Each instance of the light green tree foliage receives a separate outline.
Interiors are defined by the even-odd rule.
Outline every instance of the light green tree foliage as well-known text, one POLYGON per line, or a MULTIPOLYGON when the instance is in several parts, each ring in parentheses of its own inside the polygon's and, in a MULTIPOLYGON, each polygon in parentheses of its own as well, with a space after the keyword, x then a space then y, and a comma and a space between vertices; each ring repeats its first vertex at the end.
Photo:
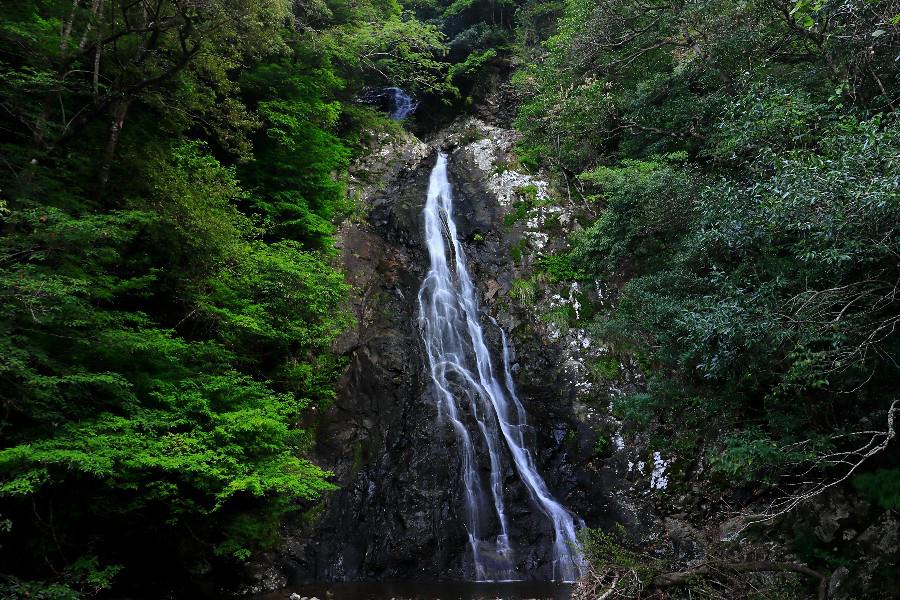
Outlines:
POLYGON ((439 59, 446 51, 445 38, 442 32, 433 25, 420 22, 408 13, 398 14, 385 21, 369 21, 352 23, 342 30, 337 30, 331 41, 333 54, 342 62, 379 75, 384 82, 390 84, 406 83, 410 90, 439 95, 447 93, 450 89, 444 79, 446 64, 439 59))
POLYGON ((343 275, 334 268, 333 223, 345 213, 344 180, 358 126, 376 124, 379 117, 346 105, 366 79, 363 53, 404 86, 423 73, 439 73, 440 35, 403 14, 394 2, 243 0, 124 2, 117 0, 38 0, 3 4, 0 12, 0 125, 3 129, 0 216, 0 561, 5 579, 0 596, 67 598, 117 587, 120 594, 152 598, 187 593, 190 583, 234 573, 234 565, 276 542, 284 516, 333 488, 326 473, 303 457, 313 442, 311 413, 330 404, 342 360, 330 352, 332 340, 349 324, 343 275), (390 65, 377 56, 375 32, 390 31, 388 48, 400 57, 390 65))
POLYGON ((516 45, 517 35, 528 45, 543 37, 553 27, 548 16, 555 14, 556 9, 547 7, 550 3, 533 0, 493 0, 483 1, 461 0, 412 0, 404 2, 421 20, 435 24, 447 38, 447 60, 450 64, 444 84, 444 93, 451 92, 453 98, 441 98, 445 103, 455 99, 457 105, 469 105, 492 91, 498 82, 504 79, 514 57, 519 51, 516 45))
POLYGON ((339 309, 344 292, 342 277, 319 255, 288 241, 265 245, 248 218, 236 211, 233 203, 243 195, 231 172, 193 144, 175 150, 170 163, 158 166, 160 179, 146 209, 74 217, 58 209, 13 210, 5 224, 16 234, 4 237, 4 254, 8 259, 0 273, 3 303, 3 368, 8 415, 4 432, 7 448, 0 452, 1 492, 13 517, 12 535, 29 535, 35 552, 48 552, 42 545, 83 546, 80 529, 101 536, 89 547, 101 558, 110 551, 120 565, 130 561, 104 533, 113 526, 139 540, 159 532, 163 545, 178 538, 184 527, 239 559, 268 539, 291 499, 313 499, 330 488, 324 472, 299 456, 311 439, 292 425, 306 406, 331 398, 330 376, 293 378, 299 363, 334 370, 326 354, 330 340, 348 322, 339 309), (51 510, 62 523, 52 543, 33 532, 25 508, 31 504, 42 519, 51 510), (245 522, 251 513, 265 529, 245 527, 237 538, 230 534, 235 523, 245 522), (282 383, 264 381, 265 373, 282 383), (73 532, 65 523, 80 523, 73 532))

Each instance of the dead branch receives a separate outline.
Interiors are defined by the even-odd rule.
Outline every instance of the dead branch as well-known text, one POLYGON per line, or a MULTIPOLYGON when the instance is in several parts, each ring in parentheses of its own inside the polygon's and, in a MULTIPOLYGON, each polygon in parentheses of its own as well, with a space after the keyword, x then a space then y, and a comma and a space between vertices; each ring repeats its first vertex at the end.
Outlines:
POLYGON ((792 572, 808 576, 818 581, 818 600, 826 600, 828 580, 827 576, 802 564, 786 562, 753 561, 740 563, 714 562, 706 563, 684 571, 662 574, 653 579, 652 585, 656 588, 665 588, 685 584, 698 577, 704 577, 722 572, 741 573, 776 572, 792 572))
MULTIPOLYGON (((749 515, 739 532, 752 525, 771 521, 792 511, 800 505, 845 482, 873 457, 884 451, 896 436, 896 417, 900 410, 900 399, 895 399, 887 412, 885 431, 875 431, 857 432, 869 438, 860 445, 849 450, 830 452, 820 452, 810 461, 801 477, 817 471, 829 473, 836 467, 844 467, 844 473, 839 476, 824 477, 814 481, 804 481, 790 486, 796 489, 774 500, 761 512, 749 515)), ((797 449, 798 445, 793 443, 792 448, 797 449)), ((840 437, 853 436, 849 434, 840 437)))

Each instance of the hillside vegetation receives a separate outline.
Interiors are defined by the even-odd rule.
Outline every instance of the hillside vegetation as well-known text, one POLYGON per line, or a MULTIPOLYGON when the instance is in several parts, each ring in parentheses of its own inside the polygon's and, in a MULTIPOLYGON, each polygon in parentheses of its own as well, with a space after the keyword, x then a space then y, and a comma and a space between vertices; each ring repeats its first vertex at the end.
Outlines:
MULTIPOLYGON (((368 86, 401 86, 422 101, 417 127, 425 132, 481 104, 500 88, 513 98, 521 168, 547 173, 585 209, 567 251, 544 259, 558 281, 604 282, 614 289, 613 301, 585 310, 592 335, 639 364, 647 385, 615 401, 613 410, 629 431, 651 430, 679 465, 672 487, 696 482, 714 507, 699 518, 751 512, 750 521, 789 523, 803 506, 832 492, 853 494, 880 514, 900 510, 900 457, 895 436, 900 409, 900 3, 890 0, 21 0, 0 7, 0 596, 54 599, 205 595, 238 584, 246 561, 278 546, 280 526, 335 489, 329 474, 305 458, 315 439, 316 414, 330 406, 344 361, 332 352, 332 341, 352 323, 333 239, 337 224, 357 209, 346 194, 347 171, 375 134, 399 127, 354 99, 368 86)), ((703 569, 676 576, 655 571, 652 554, 611 532, 585 534, 598 590, 613 588, 620 597, 773 597, 773 591, 709 586, 703 569)), ((789 599, 817 593, 818 574, 860 565, 849 546, 821 544, 792 528, 788 559, 808 565, 813 576, 776 592, 789 599)), ((890 598, 900 586, 896 544, 860 592, 862 598, 890 598)))
POLYGON ((333 223, 353 208, 346 200, 343 180, 351 157, 365 146, 365 131, 389 126, 376 113, 349 102, 366 81, 390 78, 427 87, 444 85, 435 58, 443 54, 442 34, 412 18, 394 1, 293 3, 288 0, 32 0, 4 3, 0 11, 0 121, 2 131, 0 277, 0 565, 11 577, 0 582, 0 596, 66 598, 114 590, 151 598, 228 576, 253 553, 272 546, 285 515, 333 488, 326 473, 302 457, 315 432, 297 425, 330 402, 341 361, 329 352, 331 340, 351 322, 344 310, 345 278, 333 265, 333 223))
MULTIPOLYGON (((634 430, 653 422, 686 473, 703 464, 703 482, 723 512, 733 514, 756 500, 752 521, 770 522, 826 491, 856 489, 880 510, 898 510, 900 454, 895 441, 900 347, 900 123, 896 109, 900 98, 900 7, 895 2, 778 0, 668 2, 571 0, 558 7, 558 22, 540 45, 523 46, 514 80, 522 97, 516 125, 524 134, 520 155, 552 166, 595 214, 571 240, 571 252, 559 257, 575 278, 615 283, 617 302, 593 318, 593 334, 636 356, 648 381, 645 390, 618 400, 614 411, 634 430)), ((840 545, 814 548, 800 541, 793 551, 828 574, 839 565, 860 566, 840 545)), ((875 599, 896 593, 899 573, 895 550, 868 591, 875 599)))

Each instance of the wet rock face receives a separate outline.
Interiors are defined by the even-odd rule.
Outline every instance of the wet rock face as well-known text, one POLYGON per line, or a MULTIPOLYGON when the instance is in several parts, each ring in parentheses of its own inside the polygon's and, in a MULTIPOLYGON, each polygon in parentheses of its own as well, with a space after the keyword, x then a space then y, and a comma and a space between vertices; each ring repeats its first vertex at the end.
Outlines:
MULTIPOLYGON (((353 309, 358 325, 338 340, 337 349, 347 356, 349 364, 339 384, 339 394, 334 406, 319 422, 314 460, 334 471, 341 489, 327 500, 317 522, 293 532, 290 553, 296 564, 295 578, 331 580, 404 577, 459 571, 455 548, 465 546, 465 538, 460 540, 451 498, 444 498, 455 467, 446 457, 446 442, 436 427, 436 412, 424 394, 423 365, 417 320, 417 291, 425 269, 424 250, 418 233, 433 152, 419 150, 377 185, 362 191, 369 213, 365 221, 345 224, 340 235, 342 258, 349 282, 354 286, 353 309)), ((404 147, 391 149, 403 154, 404 147)))
MULTIPOLYGON (((524 173, 504 173, 514 140, 514 133, 477 122, 457 124, 428 147, 409 136, 396 140, 385 140, 358 169, 361 177, 352 183, 367 212, 366 217, 343 225, 339 238, 342 260, 353 292, 352 305, 358 325, 339 339, 335 348, 349 360, 333 407, 319 417, 314 462, 333 471, 340 489, 289 527, 281 559, 293 583, 308 580, 403 579, 464 579, 472 573, 464 521, 460 464, 451 429, 438 421, 419 330, 417 293, 428 266, 422 216, 429 175, 439 146, 450 153, 450 180, 454 188, 455 218, 483 302, 484 326, 495 362, 499 360, 500 330, 486 319, 488 314, 510 333, 516 382, 533 430, 531 446, 546 482, 557 498, 591 526, 633 521, 622 506, 609 504, 610 473, 589 464, 594 456, 593 431, 578 416, 575 404, 577 385, 560 361, 566 341, 521 332, 536 328, 534 310, 507 302, 512 284, 527 265, 516 265, 509 251, 527 234, 503 224, 512 207, 508 186, 544 189, 547 185, 524 173)), ((550 556, 551 526, 538 511, 511 467, 504 482, 518 569, 523 578, 549 579, 552 575, 550 556)))
MULTIPOLYGON (((344 269, 353 288, 351 307, 358 323, 338 340, 334 349, 348 359, 334 406, 307 427, 316 429, 315 463, 333 471, 340 489, 285 527, 285 544, 277 555, 257 566, 252 591, 305 582, 383 579, 465 579, 473 573, 464 519, 459 459, 453 433, 438 421, 419 328, 417 294, 428 265, 422 214, 429 176, 438 148, 449 154, 449 177, 454 189, 455 218, 481 302, 484 329, 495 361, 499 359, 500 331, 489 319, 494 319, 509 335, 513 376, 531 426, 530 444, 540 471, 556 498, 590 526, 610 530, 621 523, 635 541, 686 565, 700 558, 714 545, 734 537, 742 525, 740 519, 711 525, 698 487, 672 489, 668 480, 681 459, 664 455, 651 446, 650 431, 626 431, 612 409, 617 398, 642 386, 642 375, 631 357, 592 337, 578 314, 587 307, 615 302, 615 285, 539 280, 540 258, 566 248, 566 238, 577 229, 583 202, 566 198, 565 188, 519 166, 514 155, 515 132, 480 121, 458 121, 427 145, 411 136, 376 136, 371 154, 356 167, 350 194, 360 200, 360 216, 343 224, 338 239, 344 269), (545 317, 561 311, 576 317, 567 324, 545 317), (538 293, 522 284, 541 286, 538 293)), ((812 506, 805 528, 823 542, 853 546, 868 556, 891 553, 896 548, 900 526, 892 513, 876 521, 853 518, 867 510, 839 498, 828 498, 812 506)), ((523 578, 549 579, 549 527, 511 468, 506 468, 504 486, 517 567, 523 578)), ((849 597, 847 590, 864 586, 880 563, 874 559, 855 572, 836 571, 829 584, 835 598, 849 597)), ((696 480, 707 466, 701 456, 694 467, 696 480)))

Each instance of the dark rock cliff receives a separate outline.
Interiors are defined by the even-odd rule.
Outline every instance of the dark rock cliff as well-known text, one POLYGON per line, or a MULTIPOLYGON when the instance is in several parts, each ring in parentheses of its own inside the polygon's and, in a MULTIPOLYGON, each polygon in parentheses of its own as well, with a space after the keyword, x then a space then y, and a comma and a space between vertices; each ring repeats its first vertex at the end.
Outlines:
MULTIPOLYGON (((466 532, 463 527, 460 470, 453 434, 437 423, 419 330, 417 293, 428 264, 421 219, 429 176, 438 148, 450 154, 449 175, 454 190, 457 224, 480 296, 485 331, 497 361, 500 331, 494 321, 509 334, 515 382, 530 417, 532 449, 551 492, 589 526, 610 529, 621 523, 638 546, 674 565, 694 565, 710 557, 801 560, 786 551, 792 539, 810 532, 821 542, 852 546, 867 557, 859 569, 839 568, 830 577, 830 597, 843 598, 866 585, 896 547, 900 525, 889 511, 869 519, 874 509, 834 493, 811 502, 789 527, 780 522, 768 524, 751 537, 738 534, 741 519, 717 512, 704 488, 707 456, 667 455, 653 444, 654 424, 630 431, 614 415, 616 398, 642 387, 642 373, 628 353, 592 337, 584 310, 616 302, 616 283, 597 281, 591 287, 548 274, 542 259, 561 249, 590 209, 566 185, 520 166, 513 151, 516 133, 497 124, 471 119, 457 121, 426 145, 409 134, 377 136, 371 152, 355 168, 351 192, 358 202, 357 215, 342 226, 339 237, 341 261, 354 290, 350 303, 358 323, 335 346, 348 360, 334 406, 307 426, 316 430, 315 462, 333 471, 339 490, 285 526, 285 546, 255 565, 255 583, 244 591, 258 591, 311 580, 460 579, 472 576, 466 532)), ((510 468, 505 483, 518 571, 523 578, 549 579, 549 529, 510 468)))
MULTIPOLYGON (((504 216, 512 211, 511 189, 529 185, 530 177, 496 180, 504 164, 511 159, 512 132, 474 121, 455 124, 428 146, 409 136, 383 138, 356 170, 353 189, 360 201, 360 217, 343 225, 339 238, 342 261, 353 290, 352 305, 358 324, 337 343, 348 362, 334 405, 316 422, 315 462, 333 471, 340 489, 288 527, 287 542, 275 561, 275 570, 289 581, 407 578, 459 579, 471 576, 466 532, 463 525, 460 468, 452 432, 437 423, 419 330, 417 293, 427 267, 422 215, 429 175, 438 146, 450 152, 450 180, 454 188, 457 224, 482 297, 485 325, 496 361, 499 357, 500 330, 487 319, 492 316, 511 334, 515 378, 533 430, 532 443, 543 476, 558 499, 593 527, 631 519, 606 493, 615 486, 610 474, 592 463, 596 433, 576 414, 577 381, 564 369, 565 340, 543 336, 531 306, 519 306, 509 298, 510 288, 528 265, 514 261, 510 249, 524 244, 523 228, 504 225, 504 216)), ((547 579, 552 575, 549 561, 550 525, 534 507, 512 469, 507 469, 505 482, 517 567, 523 578, 547 579)))

